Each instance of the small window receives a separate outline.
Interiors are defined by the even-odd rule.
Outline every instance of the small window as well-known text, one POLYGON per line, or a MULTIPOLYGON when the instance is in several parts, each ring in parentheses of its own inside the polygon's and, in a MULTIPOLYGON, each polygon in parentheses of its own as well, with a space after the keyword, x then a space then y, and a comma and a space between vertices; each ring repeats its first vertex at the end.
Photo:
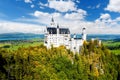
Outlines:
POLYGON ((76 47, 73 48, 76 49, 76 47))
POLYGON ((67 40, 67 38, 64 39, 67 40))
POLYGON ((47 44, 47 41, 44 42, 47 44))

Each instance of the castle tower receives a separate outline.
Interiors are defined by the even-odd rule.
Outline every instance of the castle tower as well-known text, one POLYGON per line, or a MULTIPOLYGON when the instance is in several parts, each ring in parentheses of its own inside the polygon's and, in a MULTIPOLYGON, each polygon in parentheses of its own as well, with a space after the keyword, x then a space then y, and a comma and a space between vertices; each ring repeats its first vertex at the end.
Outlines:
POLYGON ((52 16, 51 22, 51 26, 54 27, 55 23, 54 22, 54 18, 52 16))
POLYGON ((82 31, 82 39, 86 41, 86 31, 85 33, 86 29, 87 28, 83 28, 82 31))
POLYGON ((57 34, 59 34, 59 24, 57 24, 57 34))

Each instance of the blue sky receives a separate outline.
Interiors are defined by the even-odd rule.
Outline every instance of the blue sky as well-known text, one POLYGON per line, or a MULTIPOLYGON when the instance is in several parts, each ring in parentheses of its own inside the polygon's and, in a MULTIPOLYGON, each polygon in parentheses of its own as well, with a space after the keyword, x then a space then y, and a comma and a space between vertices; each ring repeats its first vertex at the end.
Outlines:
POLYGON ((62 27, 69 27, 72 33, 81 33, 82 26, 87 28, 87 33, 92 34, 120 34, 120 1, 118 0, 0 0, 0 33, 18 32, 31 33, 43 33, 44 30, 46 26, 49 26, 52 15, 53 16, 55 20, 55 23, 58 24, 62 27))

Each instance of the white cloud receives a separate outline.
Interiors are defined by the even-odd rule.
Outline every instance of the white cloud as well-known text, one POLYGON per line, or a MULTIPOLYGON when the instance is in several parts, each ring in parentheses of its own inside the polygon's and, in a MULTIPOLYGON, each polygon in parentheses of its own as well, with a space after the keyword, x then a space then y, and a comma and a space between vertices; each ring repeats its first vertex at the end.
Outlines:
POLYGON ((32 0, 24 0, 25 3, 32 3, 32 0))
POLYGON ((45 17, 48 18, 52 17, 53 15, 56 19, 56 17, 60 17, 62 15, 59 13, 50 13, 52 14, 48 13, 47 13, 39 11, 35 11, 33 15, 34 16, 38 18, 44 17, 45 19, 45 17))
POLYGON ((63 15, 59 13, 53 13, 49 14, 51 13, 47 13, 39 11, 35 11, 33 15, 34 16, 40 19, 42 19, 46 17, 47 18, 51 18, 53 15, 54 18, 58 18, 62 17, 66 19, 73 20, 80 20, 84 19, 85 15, 87 15, 87 12, 81 9, 77 9, 79 10, 76 10, 76 12, 68 13, 70 14, 66 13, 67 14, 63 15))
POLYGON ((77 3, 80 3, 80 0, 76 0, 77 3))
POLYGON ((16 32, 29 33, 37 33, 35 34, 40 33, 38 34, 43 33, 43 28, 44 30, 43 26, 36 25, 24 23, 13 22, 5 21, 1 21, 0 24, 0 33, 5 33, 16 32))
POLYGON ((85 10, 79 9, 78 8, 77 12, 84 15, 87 15, 87 12, 85 10))
POLYGON ((120 25, 119 23, 120 21, 120 17, 114 18, 116 19, 111 19, 111 18, 110 14, 106 13, 105 14, 101 14, 101 16, 97 19, 96 20, 97 23, 101 23, 111 26, 115 26, 118 25, 116 26, 120 25))
POLYGON ((32 8, 34 8, 36 6, 32 4, 31 7, 32 8))
POLYGON ((48 6, 47 2, 46 4, 44 4, 41 2, 39 2, 39 5, 43 7, 47 6, 46 7, 48 6))
POLYGON ((87 12, 83 10, 79 9, 75 11, 70 14, 66 13, 67 14, 55 13, 57 12, 53 13, 49 13, 40 11, 36 11, 32 14, 30 15, 37 17, 36 19, 26 19, 26 17, 24 17, 21 19, 18 20, 21 21, 36 22, 40 24, 38 25, 36 25, 28 23, 9 22, 7 21, 0 21, 0 33, 18 32, 29 33, 43 33, 44 30, 46 26, 44 25, 50 26, 50 21, 52 16, 54 17, 56 25, 57 23, 61 26, 59 27, 68 27, 70 29, 71 33, 79 33, 79 35, 82 31, 82 28, 85 27, 86 27, 87 31, 85 31, 89 34, 107 34, 105 33, 110 34, 117 34, 119 33, 120 35, 120 25, 116 22, 120 21, 120 17, 116 18, 117 19, 112 20, 110 15, 108 13, 104 14, 100 14, 102 15, 94 22, 91 22, 83 20, 80 19, 84 19, 83 15, 87 15, 87 12), (67 17, 66 19, 66 15, 68 15, 67 17), (76 16, 77 15, 79 16, 76 16), (71 16, 73 17, 70 17, 71 16))
POLYGON ((115 19, 111 19, 111 18, 110 14, 106 13, 105 14, 101 14, 101 15, 97 20, 96 18, 95 24, 96 22, 96 26, 101 27, 102 27, 102 29, 101 33, 106 33, 109 34, 107 33, 112 34, 120 34, 120 30, 119 32, 120 28, 119 20, 120 22, 120 17, 118 17, 115 19))
POLYGON ((103 24, 107 24, 111 26, 111 23, 112 25, 114 21, 112 20, 110 14, 106 13, 105 14, 101 14, 101 15, 98 19, 97 18, 95 22, 103 24))
MULTIPOLYGON (((109 34, 113 34, 111 33, 116 34, 117 32, 117 34, 119 33, 120 35, 120 26, 119 24, 115 24, 115 26, 111 26, 106 24, 107 23, 102 23, 102 21, 97 22, 99 23, 95 22, 84 21, 82 20, 83 21, 79 20, 68 20, 70 19, 66 20, 64 17, 64 15, 59 14, 61 13, 56 13, 48 14, 50 13, 45 13, 45 15, 44 14, 43 12, 40 12, 40 14, 37 11, 37 16, 35 16, 39 18, 37 19, 28 19, 29 20, 34 22, 34 21, 39 23, 46 24, 48 26, 50 26, 51 15, 53 15, 56 24, 59 23, 60 27, 68 27, 70 29, 71 33, 80 33, 82 32, 82 28, 85 27, 86 27, 87 31, 85 31, 89 34, 107 34, 105 33, 109 34), (42 15, 43 15, 45 16, 39 16, 42 15)), ((44 30, 46 26, 44 25, 45 26, 41 25, 37 25, 26 23, 11 22, 5 21, 0 21, 0 33, 18 32, 29 33, 39 33, 37 34, 43 33, 44 30)), ((119 18, 116 18, 115 20, 111 20, 114 22, 116 20, 119 20, 119 18)), ((23 18, 26 20, 27 20, 27 19, 23 18)))
MULTIPOLYGON (((39 2, 40 8, 44 9, 42 8, 47 7, 48 7, 56 10, 60 12, 74 11, 76 10, 76 6, 74 1, 70 0, 65 0, 67 1, 62 0, 56 1, 58 0, 48 0, 48 3, 45 3, 45 4, 41 2, 39 2)), ((79 1, 80 0, 76 1, 79 2, 79 1)))
POLYGON ((101 14, 100 19, 110 19, 111 18, 110 14, 106 13, 105 14, 101 14))
POLYGON ((110 0, 109 3, 105 9, 106 10, 107 10, 115 12, 119 12, 120 14, 120 0, 110 0))
MULTIPOLYGON (((48 12, 36 11, 33 13, 29 15, 31 15, 37 18, 31 19, 27 18, 23 16, 20 20, 19 18, 18 21, 25 22, 23 23, 14 22, 4 21, 0 21, 0 33, 16 32, 33 33, 43 33, 45 27, 47 27, 44 25, 50 26, 50 21, 52 16, 54 17, 56 25, 57 23, 61 26, 59 27, 68 27, 71 31, 71 33, 81 33, 82 31, 81 29, 84 27, 86 27, 87 31, 85 31, 89 34, 94 34, 103 33, 101 34, 108 33, 119 33, 120 35, 120 24, 117 23, 120 22, 120 17, 119 17, 115 19, 111 19, 111 17, 108 13, 104 14, 101 14, 100 17, 93 22, 87 21, 84 19, 87 14, 87 11, 80 9, 78 9, 75 2, 80 2, 80 0, 71 0, 65 1, 59 0, 61 1, 52 0, 47 3, 39 3, 40 7, 41 8, 43 9, 47 7, 52 8, 56 10, 56 12, 52 12, 50 13, 48 12), (31 24, 34 23, 39 23, 39 25, 37 25, 31 24), (61 13, 61 12, 65 12, 66 13, 61 13), (28 23, 24 23, 26 22, 30 22, 28 23), (31 21, 32 23, 30 24, 31 21), (70 13, 67 13, 68 12, 70 13)), ((32 9, 34 6, 33 4, 32 6, 32 1, 35 1, 33 0, 23 0, 27 3, 30 3, 32 9)), ((90 6, 87 8, 95 9, 100 7, 100 4, 97 5, 92 7, 90 6)), ((110 2, 106 9, 107 10, 111 9, 110 8, 109 6, 112 4, 113 6, 113 1, 112 3, 110 2)), ((116 9, 116 12, 120 11, 116 9)), ((115 9, 111 10, 113 11, 114 10, 115 12, 115 9)), ((120 2, 117 0, 116 0, 116 1, 120 2)), ((109 0, 111 1, 113 0, 109 0)), ((115 3, 114 5, 116 5, 115 3)), ((119 8, 118 6, 117 8, 119 8)))
POLYGON ((117 17, 115 20, 115 21, 120 22, 120 17, 117 17))
POLYGON ((68 15, 70 16, 72 13, 70 14, 66 13, 65 15, 61 15, 60 13, 55 13, 49 14, 51 13, 46 13, 38 11, 37 10, 37 15, 40 15, 35 17, 38 17, 38 21, 43 23, 49 26, 50 26, 50 22, 51 16, 53 16, 55 20, 55 23, 59 23, 60 25, 60 27, 68 27, 71 31, 71 33, 80 33, 82 32, 82 28, 85 27, 86 27, 87 31, 85 31, 89 34, 99 34, 97 33, 102 34, 113 34, 111 33, 117 34, 119 33, 120 34, 119 28, 120 30, 119 24, 117 24, 117 23, 115 20, 118 20, 120 19, 118 18, 114 20, 113 21, 110 16, 110 15, 106 13, 107 14, 101 14, 100 18, 98 18, 95 22, 91 22, 82 20, 80 20, 76 18, 77 16, 69 18, 68 17, 68 16, 67 17, 67 21, 66 19, 66 15, 68 15), (38 13, 39 12, 41 13, 38 13), (111 24, 108 24, 109 23, 111 24))
POLYGON ((42 6, 40 6, 40 9, 44 9, 44 7, 42 6))
POLYGON ((52 8, 56 10, 61 12, 74 11, 76 10, 76 6, 74 2, 70 0, 66 1, 61 1, 63 0, 58 1, 54 0, 53 1, 49 1, 48 4, 49 8, 52 8))
POLYGON ((100 4, 99 3, 96 7, 96 8, 100 8, 100 4))
POLYGON ((96 9, 100 8, 101 4, 99 4, 95 6, 91 6, 91 5, 86 8, 90 9, 96 9))
POLYGON ((64 17, 67 19, 74 20, 80 20, 84 19, 84 18, 87 13, 87 12, 81 9, 77 10, 77 12, 67 13, 66 13, 64 17))
MULTIPOLYGON (((30 15, 34 16, 38 18, 37 20, 32 20, 34 21, 45 25, 49 25, 51 20, 52 16, 56 19, 60 19, 58 18, 63 17, 60 13, 54 12, 56 13, 50 13, 52 14, 48 13, 39 11, 36 11, 32 14, 30 15)), ((27 18, 27 20, 28 20, 28 19, 27 18)))
POLYGON ((44 16, 48 16, 49 14, 48 13, 44 13, 40 11, 35 11, 34 14, 34 16, 39 17, 44 16))
POLYGON ((105 14, 101 14, 101 15, 98 19, 97 18, 95 22, 100 23, 106 25, 112 26, 113 22, 115 24, 114 20, 112 20, 110 14, 106 13, 105 14))
POLYGON ((36 21, 44 24, 48 24, 47 25, 49 24, 52 17, 53 16, 55 18, 60 18, 61 16, 61 14, 59 13, 55 13, 57 12, 53 13, 49 14, 51 13, 47 13, 39 11, 35 11, 34 14, 31 14, 39 19, 40 20, 36 21))

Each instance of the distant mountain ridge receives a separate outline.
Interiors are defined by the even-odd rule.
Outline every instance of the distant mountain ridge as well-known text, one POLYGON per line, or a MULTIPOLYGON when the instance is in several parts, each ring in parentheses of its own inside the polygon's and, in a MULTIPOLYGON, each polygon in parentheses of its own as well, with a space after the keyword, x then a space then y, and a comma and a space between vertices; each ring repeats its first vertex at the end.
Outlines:
MULTIPOLYGON (((4 34, 0 34, 0 40, 27 40, 31 39, 38 38, 44 39, 44 34, 40 34, 26 33, 2 33, 4 34)), ((92 38, 100 39, 101 40, 111 40, 120 41, 120 34, 88 34, 87 36, 87 40, 90 40, 92 38)), ((81 34, 77 34, 77 37, 80 38, 81 38, 81 34)), ((72 34, 71 36, 73 36, 72 34)))
POLYGON ((27 33, 3 33, 5 34, 0 34, 0 40, 27 40, 35 38, 42 38, 43 40, 44 36, 43 34, 39 34, 27 33))

